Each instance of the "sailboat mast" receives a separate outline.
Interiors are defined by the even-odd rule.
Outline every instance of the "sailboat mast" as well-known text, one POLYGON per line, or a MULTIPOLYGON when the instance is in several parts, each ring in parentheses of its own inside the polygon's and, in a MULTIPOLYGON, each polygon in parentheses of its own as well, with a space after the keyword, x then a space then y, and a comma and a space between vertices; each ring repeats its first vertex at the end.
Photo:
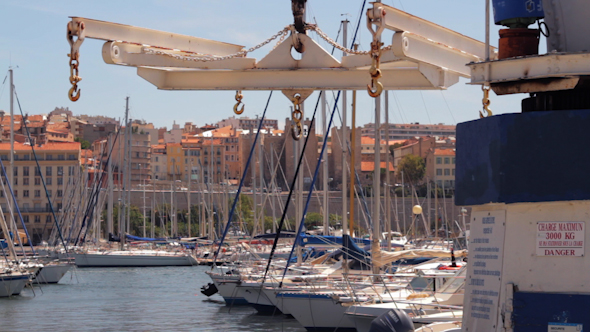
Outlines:
POLYGON ((385 123, 386 127, 385 132, 386 136, 385 165, 385 174, 386 176, 384 197, 385 201, 384 206, 386 207, 385 212, 385 227, 387 234, 387 247, 388 251, 391 251, 391 217, 390 194, 390 149, 389 117, 389 95, 388 91, 385 91, 385 123))
POLYGON ((189 161, 189 169, 187 185, 187 208, 188 212, 187 219, 187 230, 188 236, 190 239, 191 235, 191 188, 192 166, 192 160, 191 151, 189 147, 188 151, 189 161))
MULTIPOLYGON (((107 213, 107 234, 113 233, 113 170, 112 159, 110 156, 108 159, 108 163, 107 167, 108 171, 108 181, 107 188, 108 192, 107 213)), ((109 134, 107 137, 109 151, 113 151, 113 135, 109 134)))
MULTIPOLYGON (((323 162, 323 174, 322 178, 323 182, 323 227, 324 231, 323 232, 325 236, 330 235, 329 230, 329 219, 328 196, 328 167, 327 152, 325 148, 321 157, 323 162)), ((326 110, 327 112, 326 103, 326 91, 324 90, 321 95, 322 112, 322 116, 323 132, 325 139, 327 139, 326 131, 328 130, 327 126, 326 117, 326 110)))
POLYGON ((261 133, 260 137, 261 141, 258 145, 258 151, 259 173, 259 177, 260 199, 260 213, 259 218, 261 233, 264 235, 265 231, 264 204, 265 200, 263 194, 263 183, 264 179, 263 174, 263 154, 262 156, 263 149, 264 137, 261 133))
MULTIPOLYGON (((10 115, 11 119, 10 124, 10 164, 9 175, 8 173, 10 184, 14 184, 13 178, 14 176, 14 92, 13 73, 13 69, 11 68, 9 69, 10 83, 10 115)), ((8 199, 10 207, 13 207, 13 200, 8 199)), ((24 121, 24 119, 21 120, 24 121)))
MULTIPOLYGON (((381 158, 380 153, 380 145, 381 137, 380 133, 381 99, 382 98, 378 97, 375 100, 375 147, 373 183, 373 219, 373 235, 371 249, 373 257, 378 257, 378 253, 380 250, 380 246, 379 242, 380 238, 380 165, 381 158)), ((374 261, 373 268, 373 274, 379 274, 380 268, 374 261)))

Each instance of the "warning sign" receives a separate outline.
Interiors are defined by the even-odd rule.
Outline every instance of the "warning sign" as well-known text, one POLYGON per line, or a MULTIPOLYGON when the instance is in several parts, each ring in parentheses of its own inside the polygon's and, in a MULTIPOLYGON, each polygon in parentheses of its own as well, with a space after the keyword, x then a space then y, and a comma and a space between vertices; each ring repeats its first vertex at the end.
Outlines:
POLYGON ((583 256, 584 252, 585 222, 537 222, 537 229, 536 250, 537 256, 583 256))

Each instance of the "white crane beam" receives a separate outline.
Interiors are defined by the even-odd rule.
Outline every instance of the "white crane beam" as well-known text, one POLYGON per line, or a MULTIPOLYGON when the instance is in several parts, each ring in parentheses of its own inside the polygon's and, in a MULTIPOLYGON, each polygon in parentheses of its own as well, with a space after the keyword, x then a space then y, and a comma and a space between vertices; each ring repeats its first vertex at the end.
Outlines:
POLYGON ((109 41, 120 41, 134 44, 156 46, 161 48, 213 55, 226 55, 235 53, 242 50, 244 46, 232 44, 201 38, 167 32, 150 29, 79 17, 71 17, 73 23, 71 26, 75 34, 83 22, 85 37, 109 41))
MULTIPOLYGON (((368 12, 369 16, 376 18, 381 18, 381 21, 385 28, 397 32, 410 32, 434 43, 438 43, 450 48, 475 56, 483 60, 485 59, 485 43, 479 41, 447 28, 392 7, 383 4, 379 2, 374 2, 372 7, 368 12)), ((491 54, 495 54, 495 48, 490 47, 491 54)))
MULTIPOLYGON (((140 67, 137 74, 160 89, 167 90, 274 90, 297 89, 332 90, 366 90, 371 79, 366 70, 330 69, 301 69, 297 70, 285 69, 245 70, 210 70, 167 68, 140 67)), ((423 64, 417 64, 403 61, 394 69, 382 69, 383 75, 381 82, 386 90, 444 89, 457 82, 459 76, 446 70, 423 64)))

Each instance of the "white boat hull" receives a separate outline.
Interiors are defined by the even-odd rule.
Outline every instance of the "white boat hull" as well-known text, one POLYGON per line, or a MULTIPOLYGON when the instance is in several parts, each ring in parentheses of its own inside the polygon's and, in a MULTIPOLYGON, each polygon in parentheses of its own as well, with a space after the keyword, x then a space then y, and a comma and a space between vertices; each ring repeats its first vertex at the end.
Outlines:
POLYGON ((136 254, 130 254, 90 253, 75 253, 74 256, 76 265, 79 267, 146 267, 169 266, 189 266, 196 265, 197 263, 196 259, 189 255, 178 256, 166 255, 136 254))
POLYGON ((311 331, 356 331, 354 323, 345 313, 347 308, 333 300, 332 296, 328 294, 292 293, 283 292, 276 295, 282 297, 283 305, 287 310, 302 326, 311 331))
POLYGON ((4 275, 0 276, 0 297, 8 297, 14 295, 19 295, 29 280, 31 276, 27 275, 17 274, 19 275, 4 275))
POLYGON ((259 314, 272 315, 279 315, 283 313, 280 309, 275 306, 265 293, 261 291, 261 287, 260 283, 243 283, 237 287, 238 289, 249 304, 257 310, 259 314))
POLYGON ((48 284, 54 283, 58 283, 61 279, 70 269, 72 265, 68 263, 62 264, 53 264, 44 266, 33 280, 37 283, 48 284))
POLYGON ((239 305, 249 305, 248 301, 244 298, 244 294, 242 294, 243 289, 237 287, 240 282, 239 279, 224 279, 212 277, 212 279, 218 290, 218 292, 224 299, 224 300, 228 306, 239 305))

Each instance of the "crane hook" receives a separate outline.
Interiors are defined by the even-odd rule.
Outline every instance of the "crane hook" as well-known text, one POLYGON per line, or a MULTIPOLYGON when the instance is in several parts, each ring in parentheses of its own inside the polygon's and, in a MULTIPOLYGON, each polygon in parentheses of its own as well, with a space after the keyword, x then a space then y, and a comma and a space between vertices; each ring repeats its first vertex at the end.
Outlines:
POLYGON ((235 104, 233 109, 235 114, 239 115, 243 113, 244 112, 244 108, 245 106, 241 101, 243 97, 240 90, 239 89, 236 93, 235 100, 238 102, 235 104), (242 105, 241 109, 238 109, 238 108, 241 103, 242 105))
POLYGON ((368 94, 372 97, 375 98, 379 96, 382 92, 383 91, 383 87, 382 83, 379 82, 377 78, 373 78, 372 80, 372 84, 371 85, 367 85, 368 94), (375 87, 375 91, 373 91, 373 87, 375 87))
POLYGON ((485 117, 484 115, 480 110, 479 112, 480 118, 489 117, 493 115, 492 111, 490 110, 489 106, 491 103, 490 99, 489 101, 489 96, 490 88, 488 87, 482 86, 482 90, 484 94, 484 96, 482 100, 483 110, 486 111, 487 115, 485 117))
POLYGON ((77 101, 80 97, 81 90, 78 90, 78 89, 77 85, 73 85, 69 91, 69 99, 74 102, 77 101), (75 95, 73 94, 76 93, 75 95))

